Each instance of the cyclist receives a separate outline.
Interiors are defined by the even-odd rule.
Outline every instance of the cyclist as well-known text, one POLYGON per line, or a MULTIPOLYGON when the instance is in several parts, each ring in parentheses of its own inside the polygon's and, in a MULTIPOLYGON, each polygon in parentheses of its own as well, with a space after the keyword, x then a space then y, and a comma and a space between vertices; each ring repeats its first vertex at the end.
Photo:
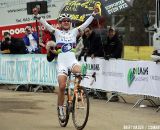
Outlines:
POLYGON ((74 50, 76 46, 76 41, 77 35, 87 27, 93 20, 95 15, 99 13, 99 9, 96 5, 92 14, 81 26, 80 26, 71 30, 71 19, 69 14, 62 14, 60 15, 58 20, 61 25, 61 30, 55 28, 47 23, 44 19, 39 16, 38 11, 40 11, 36 8, 33 9, 33 13, 38 20, 51 32, 55 35, 56 43, 56 50, 60 50, 60 54, 59 52, 57 59, 58 66, 58 81, 59 85, 58 100, 58 107, 59 117, 62 122, 65 118, 63 110, 64 97, 64 93, 66 85, 68 70, 71 70, 72 73, 80 73, 81 71, 81 67, 77 60, 76 59, 75 55, 74 50))

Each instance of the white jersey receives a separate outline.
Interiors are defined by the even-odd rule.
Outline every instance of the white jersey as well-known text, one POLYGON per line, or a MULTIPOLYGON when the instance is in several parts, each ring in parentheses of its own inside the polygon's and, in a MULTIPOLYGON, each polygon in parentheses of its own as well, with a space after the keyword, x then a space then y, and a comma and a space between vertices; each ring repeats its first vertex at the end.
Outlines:
POLYGON ((75 55, 72 51, 72 49, 76 47, 76 39, 79 32, 79 31, 83 31, 93 20, 95 18, 91 15, 82 25, 76 28, 70 30, 64 31, 66 30, 60 30, 55 28, 49 24, 42 18, 41 17, 40 21, 50 32, 54 32, 55 37, 56 41, 56 48, 60 48, 61 49, 61 53, 58 56, 57 63, 58 61, 58 68, 59 74, 68 73, 68 69, 70 69, 72 68, 74 64, 78 64, 78 60, 77 62, 75 55))
POLYGON ((57 29, 50 25, 43 19, 41 17, 40 21, 50 32, 54 32, 55 37, 56 41, 56 44, 58 47, 62 47, 61 50, 62 48, 62 52, 65 52, 70 51, 71 47, 72 49, 76 44, 76 39, 80 29, 80 31, 82 31, 93 21, 94 17, 91 15, 82 25, 78 27, 67 31, 63 30, 61 30, 57 29), (69 49, 69 50, 65 50, 68 49, 69 49), (63 47, 64 46, 64 49, 63 47))

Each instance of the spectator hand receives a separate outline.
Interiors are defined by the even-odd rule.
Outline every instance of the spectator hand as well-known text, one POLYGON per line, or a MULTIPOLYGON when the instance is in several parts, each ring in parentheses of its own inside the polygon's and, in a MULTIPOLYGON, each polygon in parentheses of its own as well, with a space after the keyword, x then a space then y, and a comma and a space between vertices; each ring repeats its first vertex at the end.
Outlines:
POLYGON ((36 16, 38 15, 39 9, 35 7, 35 8, 32 9, 33 14, 36 16))
POLYGON ((78 61, 81 61, 81 55, 78 56, 78 61))
POLYGON ((95 58, 94 54, 92 54, 91 57, 92 59, 95 58))
POLYGON ((111 58, 110 55, 105 55, 104 58, 105 60, 109 60, 111 58))
POLYGON ((36 19, 40 19, 40 18, 39 14, 38 14, 40 10, 38 9, 40 8, 36 8, 36 7, 32 9, 34 19, 35 18, 36 19))
POLYGON ((45 47, 45 44, 41 43, 38 44, 42 47, 45 47))
POLYGON ((84 60, 86 63, 87 59, 87 54, 85 54, 84 56, 84 60))

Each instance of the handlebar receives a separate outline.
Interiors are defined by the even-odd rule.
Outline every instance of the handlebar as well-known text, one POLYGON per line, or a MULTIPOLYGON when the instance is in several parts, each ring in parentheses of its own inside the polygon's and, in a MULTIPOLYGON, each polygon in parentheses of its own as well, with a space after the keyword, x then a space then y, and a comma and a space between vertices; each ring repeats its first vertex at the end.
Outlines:
POLYGON ((73 74, 73 77, 79 77, 88 78, 88 76, 92 77, 96 82, 96 72, 93 72, 93 74, 83 74, 85 75, 77 74, 73 74))

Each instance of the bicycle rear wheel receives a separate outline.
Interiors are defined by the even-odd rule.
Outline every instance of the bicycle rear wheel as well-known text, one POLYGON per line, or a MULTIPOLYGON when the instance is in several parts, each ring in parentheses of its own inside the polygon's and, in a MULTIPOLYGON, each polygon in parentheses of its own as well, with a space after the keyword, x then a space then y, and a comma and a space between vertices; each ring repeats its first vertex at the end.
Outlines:
POLYGON ((63 122, 59 117, 59 112, 57 107, 58 114, 58 117, 59 123, 61 127, 66 127, 68 123, 69 119, 69 113, 70 115, 69 109, 69 105, 68 100, 66 101, 65 102, 63 106, 63 107, 65 118, 63 122))
POLYGON ((74 125, 75 126, 77 130, 81 130, 85 127, 88 120, 89 114, 89 99, 86 89, 82 86, 78 87, 78 88, 77 92, 75 92, 73 100, 73 108, 72 117, 74 125))

